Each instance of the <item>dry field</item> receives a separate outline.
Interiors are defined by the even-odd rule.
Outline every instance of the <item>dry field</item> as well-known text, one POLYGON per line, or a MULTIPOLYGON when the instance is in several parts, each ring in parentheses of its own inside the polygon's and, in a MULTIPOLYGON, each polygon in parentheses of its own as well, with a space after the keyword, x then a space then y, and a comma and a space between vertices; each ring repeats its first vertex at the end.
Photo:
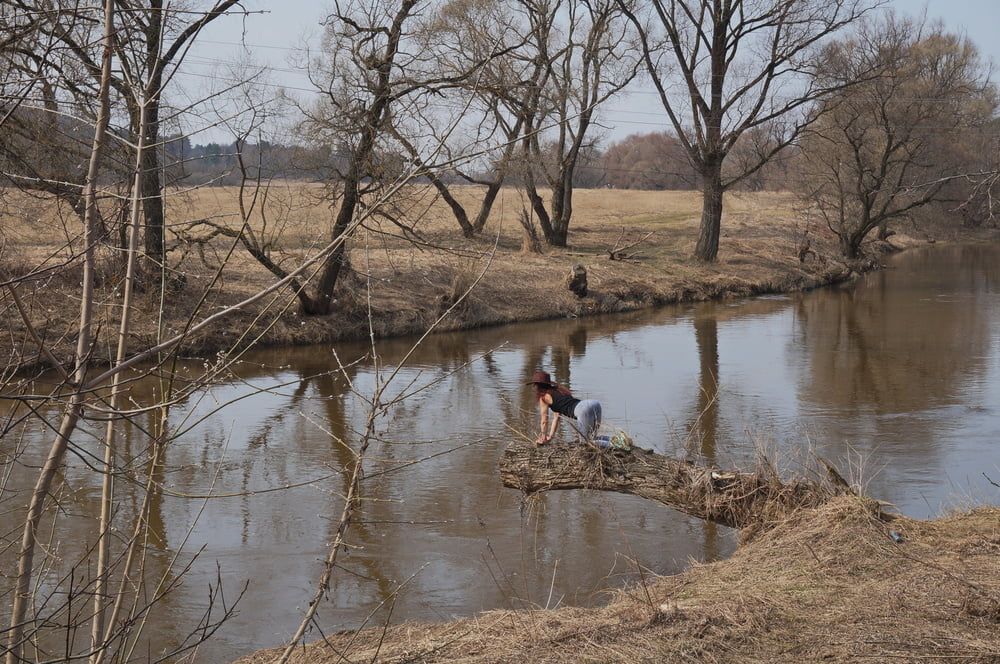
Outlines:
MULTIPOLYGON (((471 618, 437 624, 408 624, 333 635, 295 652, 291 664, 330 664, 341 661, 498 663, 503 662, 772 662, 937 661, 996 662, 1000 657, 1000 580, 995 569, 1000 547, 1000 510, 991 507, 926 522, 899 517, 884 523, 868 500, 846 495, 817 508, 797 511, 786 521, 741 546, 730 559, 704 565, 621 592, 604 608, 487 612, 471 618)), ((237 664, 261 664, 272 661, 277 651, 263 650, 241 659, 237 664)))
MULTIPOLYGON (((832 234, 815 222, 808 226, 815 256, 800 264, 795 251, 807 227, 807 215, 790 193, 729 194, 718 263, 707 266, 691 259, 700 212, 698 192, 578 190, 567 249, 548 249, 541 255, 522 252, 523 232, 517 220, 523 203, 517 189, 504 189, 482 237, 464 240, 450 211, 429 187, 412 187, 402 191, 386 210, 416 233, 405 238, 400 226, 388 219, 374 220, 350 242, 351 272, 338 288, 336 313, 326 317, 303 317, 288 290, 188 343, 185 353, 205 355, 257 341, 264 344, 302 344, 368 336, 369 287, 373 329, 378 337, 421 332, 484 271, 481 283, 440 327, 458 329, 511 322, 635 309, 670 302, 803 289, 846 278, 853 268, 837 260, 832 234), (580 301, 566 289, 566 279, 574 263, 588 269, 591 294, 580 301), (607 254, 624 230, 624 244, 652 233, 629 261, 611 261, 607 254)), ((168 271, 170 286, 162 301, 154 288, 140 298, 133 349, 153 341, 157 335, 180 329, 192 314, 196 319, 241 299, 272 282, 274 278, 239 246, 227 258, 234 241, 222 235, 203 243, 210 229, 202 220, 236 229, 240 224, 237 188, 205 188, 169 194, 168 203, 169 244, 168 271), (200 310, 194 308, 209 289, 200 310)), ((0 195, 0 279, 68 260, 79 247, 79 223, 75 216, 47 200, 7 192, 0 195)), ((257 199, 249 224, 270 247, 273 260, 291 269, 327 240, 333 213, 321 187, 278 182, 257 199)), ((54 270, 44 279, 20 287, 34 326, 60 357, 70 357, 78 306, 79 264, 71 261, 69 269, 54 270)), ((115 329, 119 294, 116 252, 110 246, 101 250, 100 321, 103 330, 115 329)), ((30 366, 38 354, 4 291, 4 354, 30 366)), ((472 186, 459 188, 459 197, 474 217, 482 190, 472 186)), ((111 335, 104 332, 94 356, 98 361, 111 355, 111 335)), ((900 235, 894 241, 901 244, 925 241, 900 235)))

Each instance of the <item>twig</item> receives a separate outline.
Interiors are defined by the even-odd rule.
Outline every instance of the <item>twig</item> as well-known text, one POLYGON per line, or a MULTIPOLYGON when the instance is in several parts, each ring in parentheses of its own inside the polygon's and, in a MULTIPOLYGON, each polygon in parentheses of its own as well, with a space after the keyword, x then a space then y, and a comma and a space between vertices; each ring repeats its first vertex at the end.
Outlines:
POLYGON ((631 243, 621 246, 621 243, 625 236, 626 228, 623 226, 620 234, 613 245, 608 251, 609 259, 613 261, 627 260, 633 256, 627 252, 631 249, 643 243, 656 232, 651 230, 639 239, 631 243))

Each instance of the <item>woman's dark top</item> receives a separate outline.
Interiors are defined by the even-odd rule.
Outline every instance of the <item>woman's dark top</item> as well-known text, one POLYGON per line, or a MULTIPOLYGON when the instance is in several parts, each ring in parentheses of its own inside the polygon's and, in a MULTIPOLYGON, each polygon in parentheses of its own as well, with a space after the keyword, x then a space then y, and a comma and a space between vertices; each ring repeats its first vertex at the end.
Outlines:
POLYGON ((549 406, 551 410, 569 418, 575 419, 575 408, 580 402, 580 400, 558 391, 552 391, 552 404, 549 406))

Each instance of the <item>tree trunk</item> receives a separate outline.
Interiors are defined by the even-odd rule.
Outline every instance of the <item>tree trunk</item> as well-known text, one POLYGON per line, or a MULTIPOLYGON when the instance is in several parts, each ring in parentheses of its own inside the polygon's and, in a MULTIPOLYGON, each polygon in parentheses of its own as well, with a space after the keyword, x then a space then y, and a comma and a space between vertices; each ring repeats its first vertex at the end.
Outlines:
MULTIPOLYGON (((116 422, 110 418, 106 426, 99 536, 98 534, 98 559, 94 585, 94 612, 92 620, 91 639, 93 654, 90 659, 91 664, 96 664, 101 658, 99 654, 104 644, 106 595, 108 589, 114 503, 114 489, 116 450, 116 422)), ((132 189, 126 253, 125 279, 115 361, 115 366, 120 365, 125 359, 130 331, 131 305, 138 271, 139 203, 141 187, 142 161, 147 146, 143 137, 146 123, 145 90, 140 115, 140 139, 137 145, 136 169, 132 189)), ((112 380, 109 408, 112 413, 118 411, 122 391, 122 373, 116 373, 112 380)))
MULTIPOLYGON (((546 211, 544 218, 539 212, 539 220, 547 245, 558 247, 567 247, 567 228, 563 216, 565 189, 560 181, 553 187, 551 198, 552 211, 551 215, 546 211)), ((537 214, 539 205, 535 205, 537 214)), ((544 203, 540 205, 544 210, 544 203)), ((541 197, 537 198, 541 203, 541 197)))
POLYGON ((840 237, 840 246, 842 255, 846 258, 853 260, 860 257, 860 245, 863 238, 852 234, 846 234, 840 237))
MULTIPOLYGON (((327 315, 331 313, 332 309, 334 291, 345 261, 347 239, 345 236, 326 259, 314 297, 302 299, 303 313, 307 315, 327 315)), ((331 241, 344 234, 353 218, 358 199, 357 184, 356 180, 352 183, 345 183, 345 195, 331 233, 331 241)))
POLYGON ((471 238, 476 232, 465 209, 451 193, 447 184, 443 182, 433 167, 429 167, 421 158, 419 151, 399 130, 390 126, 388 130, 404 147, 412 158, 420 167, 451 210, 462 231, 464 237, 471 238))
POLYGON ((160 80, 154 80, 148 89, 157 91, 149 102, 147 125, 144 143, 149 147, 143 152, 142 191, 142 201, 145 224, 144 248, 147 259, 152 263, 151 269, 158 269, 165 256, 164 244, 165 238, 164 209, 160 168, 159 123, 159 98, 160 80))
POLYGON ((496 198, 502 187, 502 178, 489 185, 484 196, 479 212, 476 219, 473 223, 473 228, 476 233, 481 232, 485 226, 487 222, 496 198))
POLYGON ((888 220, 883 220, 878 226, 878 232, 877 236, 878 240, 885 242, 889 240, 887 239, 896 233, 888 228, 888 220))
POLYGON ((553 191, 553 200, 552 204, 553 210, 552 220, 553 238, 552 245, 565 248, 568 244, 568 229, 572 215, 572 200, 573 190, 572 175, 573 171, 571 167, 563 172, 557 191, 553 191))
POLYGON ((724 190, 721 171, 722 165, 721 161, 710 161, 702 172, 703 188, 703 209, 698 239, 695 251, 695 257, 702 261, 711 262, 716 260, 718 252, 723 206, 723 198, 724 190))
POLYGON ((500 475, 504 486, 519 489, 528 494, 554 490, 589 489, 629 494, 656 501, 695 517, 732 528, 755 528, 786 516, 795 509, 818 506, 844 490, 845 482, 829 467, 832 481, 828 484, 808 481, 781 482, 772 472, 724 472, 667 457, 645 450, 600 450, 588 445, 548 445, 539 447, 514 443, 506 449, 500 461, 500 475))
POLYGON ((475 236, 475 229, 469 219, 466 211, 463 206, 459 203, 451 193, 447 185, 433 171, 428 171, 428 176, 433 185, 452 211, 462 231, 464 237, 469 238, 475 236))
POLYGON ((525 184, 525 188, 530 202, 537 218, 544 237, 549 244, 553 244, 550 239, 553 235, 553 230, 550 217, 544 201, 537 191, 531 176, 527 176, 525 184))

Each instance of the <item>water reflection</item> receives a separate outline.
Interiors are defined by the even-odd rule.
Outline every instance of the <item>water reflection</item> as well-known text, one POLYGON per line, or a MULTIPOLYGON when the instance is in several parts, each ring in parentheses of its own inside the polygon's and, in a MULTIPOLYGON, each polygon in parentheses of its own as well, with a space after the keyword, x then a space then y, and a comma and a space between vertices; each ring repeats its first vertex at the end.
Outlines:
MULTIPOLYGON (((711 466, 717 465, 716 449, 719 414, 719 375, 718 324, 712 305, 705 305, 694 316, 693 322, 699 362, 699 390, 694 420, 689 429, 700 441, 700 455, 704 463, 711 466)), ((719 543, 718 526, 711 522, 704 522, 704 534, 703 559, 716 560, 719 556, 719 543)))
POLYGON ((711 315, 712 311, 706 308, 694 316, 693 322, 699 362, 699 377, 697 405, 689 428, 692 434, 697 436, 700 441, 700 455, 707 464, 713 465, 717 464, 716 451, 716 440, 719 418, 719 375, 718 326, 716 318, 711 315))
POLYGON ((867 410, 877 414, 906 413, 957 402, 961 398, 960 390, 968 381, 980 378, 987 368, 982 361, 990 348, 989 321, 973 303, 953 290, 967 279, 972 266, 964 266, 955 274, 942 274, 938 292, 931 296, 925 289, 907 288, 895 283, 898 273, 881 273, 871 276, 857 287, 837 289, 824 298, 801 298, 796 309, 800 338, 799 352, 809 355, 810 377, 803 385, 803 396, 821 408, 831 408, 854 415, 867 410))
POLYGON ((989 297, 998 282, 995 250, 978 247, 956 247, 901 255, 890 270, 869 275, 856 286, 829 290, 821 297, 803 297, 796 304, 796 335, 792 348, 802 371, 798 384, 804 410, 822 436, 816 439, 823 453, 844 459, 846 444, 868 465, 867 473, 879 472, 872 482, 875 491, 911 511, 930 513, 945 500, 956 501, 970 478, 970 468, 954 461, 955 451, 963 458, 986 431, 994 430, 995 414, 986 393, 996 358, 990 328, 997 323, 996 301, 989 297), (951 496, 944 487, 958 488, 951 496))
MULTIPOLYGON (((1000 436, 1000 362, 990 329, 999 322, 997 250, 985 248, 938 249, 899 256, 892 270, 869 276, 857 285, 794 296, 671 308, 622 316, 559 321, 434 336, 414 353, 397 386, 438 383, 398 406, 380 425, 365 473, 362 515, 320 614, 324 630, 356 626, 374 611, 377 621, 391 603, 393 619, 441 619, 494 607, 543 604, 549 599, 584 604, 602 600, 600 591, 632 578, 623 553, 662 573, 678 571, 691 559, 711 560, 730 552, 733 534, 631 497, 573 492, 547 495, 523 513, 518 494, 499 488, 495 465, 504 445, 521 432, 532 436, 538 421, 526 376, 541 366, 579 393, 603 401, 607 425, 628 430, 641 445, 723 466, 752 461, 755 452, 746 431, 768 442, 780 458, 794 458, 810 446, 837 462, 856 449, 878 473, 868 490, 919 517, 955 502, 956 486, 974 500, 994 495, 980 473, 1000 464, 993 442, 1000 436)), ((200 653, 205 661, 225 661, 252 649, 281 642, 295 626, 333 534, 354 455, 349 450, 365 420, 364 402, 351 392, 369 393, 376 371, 368 346, 344 344, 336 349, 347 370, 339 372, 330 348, 269 349, 250 355, 231 379, 193 395, 173 411, 168 429, 179 434, 165 449, 154 479, 166 488, 150 497, 150 575, 165 575, 180 543, 188 541, 182 564, 203 544, 206 549, 182 584, 151 619, 151 650, 158 653, 176 642, 202 611, 207 584, 215 582, 216 562, 231 585, 250 579, 250 590, 238 616, 200 653), (208 501, 190 498, 210 491, 232 497, 208 501)), ((93 542, 98 512, 99 478, 75 458, 64 472, 76 510, 61 522, 63 539, 54 573, 72 566, 93 542)), ((136 464, 148 462, 148 437, 128 428, 122 430, 122 454, 136 464)), ((379 344, 379 367, 391 367, 410 349, 410 339, 379 344)), ((120 520, 127 524, 143 502, 141 487, 125 485, 120 520)), ((29 463, 37 463, 47 434, 28 430, 29 463)), ((23 468, 12 479, 20 502, 35 476, 23 468)), ((134 384, 131 399, 150 403, 159 384, 134 384)), ((20 515, 2 515, 5 533, 20 515)), ((156 415, 149 414, 140 425, 152 431, 156 415)))

